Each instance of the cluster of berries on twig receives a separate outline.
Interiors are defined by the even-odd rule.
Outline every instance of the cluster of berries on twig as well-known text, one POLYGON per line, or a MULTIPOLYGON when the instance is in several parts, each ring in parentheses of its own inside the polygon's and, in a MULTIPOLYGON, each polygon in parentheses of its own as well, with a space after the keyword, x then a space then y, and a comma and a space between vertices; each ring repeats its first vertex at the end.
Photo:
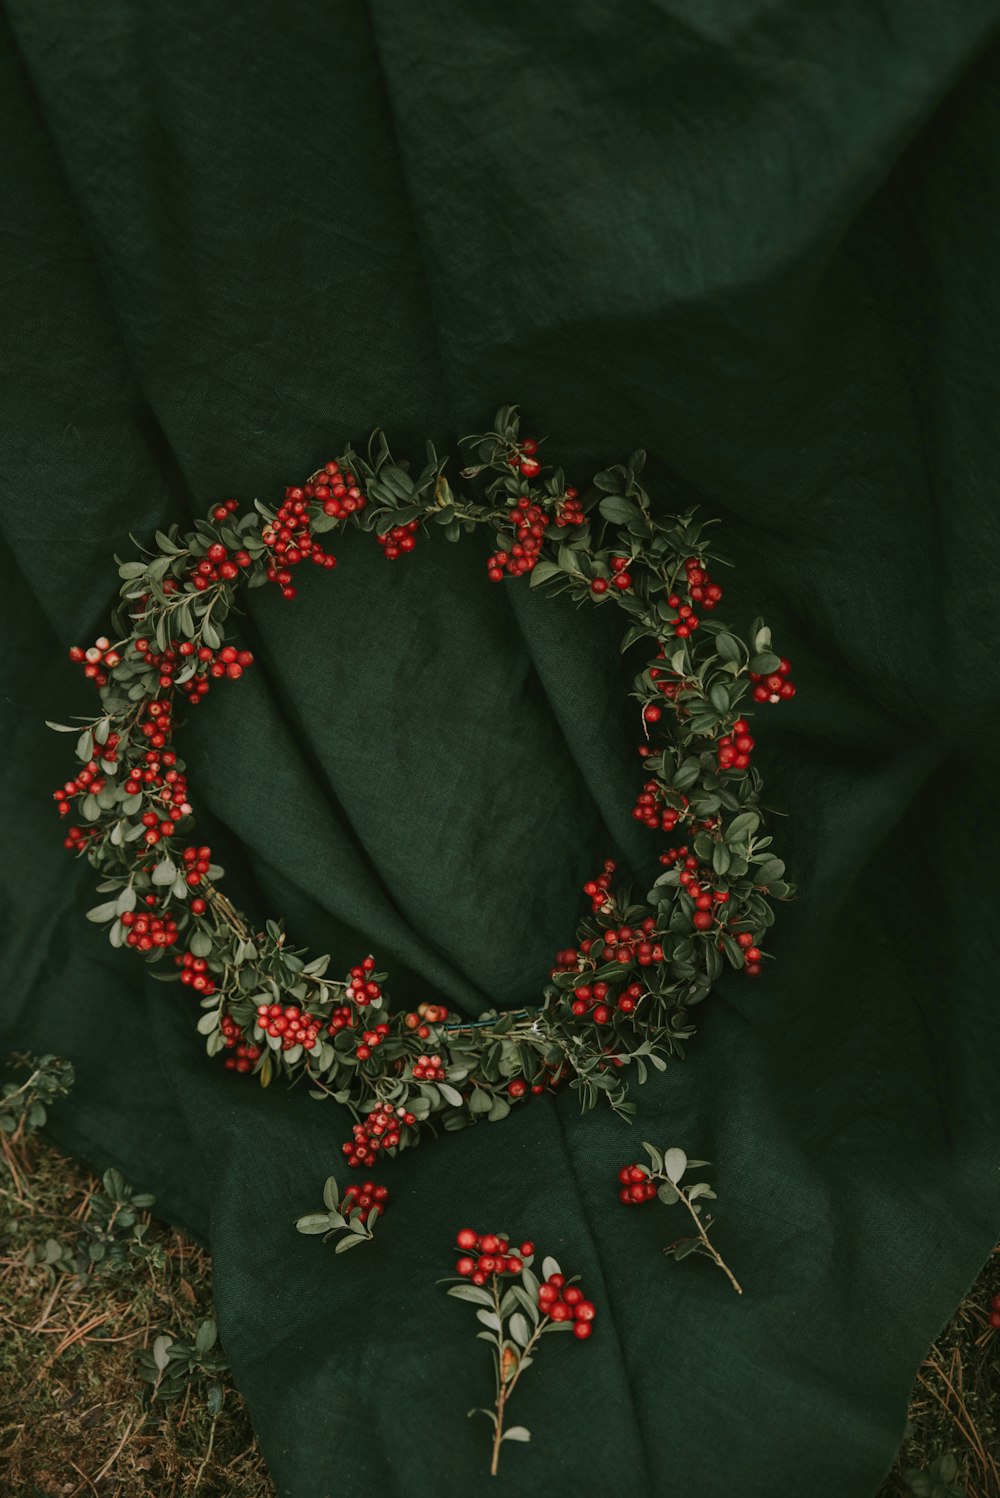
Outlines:
POLYGON ((504 1427, 507 1406, 519 1379, 535 1360, 541 1338, 552 1331, 572 1331, 577 1340, 587 1340, 595 1327, 596 1308, 573 1278, 567 1278, 552 1257, 543 1260, 540 1280, 531 1269, 535 1258, 534 1242, 525 1242, 512 1252, 510 1236, 504 1233, 480 1233, 468 1228, 459 1231, 456 1242, 460 1254, 456 1266, 457 1282, 445 1281, 450 1295, 475 1305, 477 1322, 486 1330, 476 1333, 490 1344, 495 1374, 495 1398, 492 1408, 471 1410, 469 1415, 484 1414, 492 1426, 490 1473, 496 1475, 504 1442, 530 1440, 529 1431, 523 1426, 504 1427))

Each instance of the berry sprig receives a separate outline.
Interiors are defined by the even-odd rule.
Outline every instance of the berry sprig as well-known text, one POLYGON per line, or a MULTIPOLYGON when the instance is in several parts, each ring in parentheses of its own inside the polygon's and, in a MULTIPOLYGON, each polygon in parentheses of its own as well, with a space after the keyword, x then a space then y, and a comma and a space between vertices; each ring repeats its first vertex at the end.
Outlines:
POLYGON ((681 1181, 688 1169, 705 1167, 710 1162, 699 1160, 689 1160, 684 1151, 676 1146, 661 1152, 645 1141, 643 1146, 650 1159, 650 1166, 635 1163, 624 1166, 618 1171, 619 1199, 624 1205, 639 1205, 656 1198, 667 1207, 681 1203, 690 1215, 697 1235, 679 1239, 664 1247, 664 1254, 680 1260, 694 1253, 705 1255, 723 1271, 738 1294, 743 1294, 742 1287, 710 1240, 707 1232, 714 1220, 710 1213, 704 1213, 700 1200, 716 1200, 716 1194, 704 1180, 682 1188, 681 1181))
POLYGON ((323 1235, 324 1241, 338 1234, 343 1234, 336 1246, 335 1253, 341 1253, 373 1238, 376 1221, 388 1205, 389 1193, 386 1187, 367 1181, 359 1185, 352 1185, 341 1195, 335 1178, 330 1176, 324 1184, 323 1197, 326 1211, 306 1214, 297 1219, 295 1226, 300 1233, 311 1235, 323 1235))
POLYGON ((528 1442, 531 1433, 523 1426, 504 1427, 506 1409, 518 1381, 535 1359, 541 1337, 549 1332, 571 1330, 577 1340, 587 1340, 592 1334, 597 1310, 576 1282, 577 1277, 567 1278, 554 1258, 543 1259, 541 1281, 530 1269, 536 1253, 532 1242, 525 1242, 513 1251, 508 1235, 463 1229, 458 1233, 456 1243, 460 1255, 455 1266, 459 1282, 446 1281, 449 1294, 477 1306, 476 1318, 486 1330, 476 1333, 491 1346, 495 1379, 495 1397, 492 1409, 472 1409, 468 1415, 484 1414, 492 1424, 490 1474, 497 1475, 503 1441, 528 1442))
POLYGON ((167 961, 204 1008, 197 1028, 235 1074, 304 1076, 314 1097, 332 1097, 352 1109, 356 1125, 343 1153, 359 1169, 414 1143, 432 1118, 450 1129, 506 1117, 513 1105, 568 1084, 587 1108, 603 1097, 621 1115, 633 1113, 626 1081, 681 1055, 692 1032, 691 1011, 728 968, 754 979, 763 973, 774 902, 793 893, 765 830, 746 701, 776 703, 794 695, 789 663, 772 651, 770 632, 758 619, 746 644, 713 614, 723 597, 706 528, 693 514, 657 514, 640 480, 645 455, 598 473, 580 489, 542 462, 537 441, 522 436, 515 407, 503 407, 489 432, 464 440, 463 489, 453 488, 432 445, 420 470, 395 460, 381 432, 361 455, 351 449, 284 493, 276 507, 225 500, 186 533, 172 525, 139 559, 120 561, 121 599, 110 634, 70 653, 100 691, 100 714, 79 726, 51 725, 77 735, 78 771, 53 794, 61 816, 77 815, 64 841, 100 872, 103 901, 87 913, 116 947, 131 946, 152 963, 167 961), (601 608, 613 602, 628 616, 623 650, 645 641, 651 657, 634 679, 643 778, 635 818, 674 843, 659 857, 664 869, 643 899, 618 884, 612 860, 584 888, 591 907, 572 944, 559 952, 535 1009, 465 1021, 435 1001, 393 1011, 374 957, 368 955, 341 979, 326 976, 331 959, 292 948, 280 921, 252 922, 227 901, 211 848, 198 843, 185 767, 174 746, 179 712, 197 704, 218 681, 237 681, 254 658, 223 637, 240 588, 274 584, 291 600, 296 568, 308 562, 328 572, 336 563, 322 537, 346 526, 374 533, 389 560, 402 557, 437 526, 450 541, 483 527, 493 539, 486 570, 493 581, 528 575, 530 584, 601 608))

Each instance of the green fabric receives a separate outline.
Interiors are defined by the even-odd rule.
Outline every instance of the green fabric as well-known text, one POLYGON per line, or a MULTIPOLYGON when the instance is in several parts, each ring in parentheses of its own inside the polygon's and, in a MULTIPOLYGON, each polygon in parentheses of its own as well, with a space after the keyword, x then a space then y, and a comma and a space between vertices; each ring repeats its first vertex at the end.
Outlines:
MULTIPOLYGON (((917 1362, 984 1260, 999 1229, 995 844, 998 240, 997 4, 764 0, 488 7, 444 3, 144 6, 136 0, 7 0, 0 98, 5 142, 0 496, 5 559, 4 1044, 58 1050, 80 1073, 52 1133, 93 1167, 115 1164, 214 1252, 220 1330, 281 1494, 305 1497, 479 1492, 487 1435, 464 1411, 489 1397, 488 1355, 473 1340, 470 1313, 435 1288, 460 1225, 531 1235, 583 1276, 601 1317, 588 1345, 555 1343, 515 1398, 535 1443, 507 1452, 505 1484, 584 1494, 869 1496, 893 1459, 917 1362), (376 1244, 344 1259, 291 1229, 338 1158, 349 1120, 340 1109, 230 1075, 203 1055, 189 1002, 83 922, 93 880, 65 854, 48 793, 67 775, 66 742, 41 725, 90 705, 64 649, 101 633, 115 586, 112 553, 229 493, 267 498, 379 423, 403 452, 474 429, 511 398, 578 477, 645 445, 660 504, 703 503, 737 564, 723 611, 743 624, 761 611, 796 668, 798 699, 758 718, 759 756, 800 900, 782 912, 765 981, 723 980, 687 1062, 645 1088, 635 1131, 564 1096, 412 1153, 383 1172, 394 1198, 376 1244), (614 1172, 647 1137, 718 1161, 719 1242, 748 1290, 741 1301, 708 1265, 661 1258, 678 1224, 661 1208, 626 1213, 614 1200, 614 1172)), ((467 1011, 532 1002, 553 952, 573 935, 583 881, 614 851, 643 885, 655 869, 656 840, 629 817, 640 771, 617 618, 487 582, 479 543, 430 541, 396 565, 351 536, 334 575, 309 575, 295 604, 256 594, 243 631, 259 662, 238 687, 215 690, 185 735, 193 791, 238 901, 346 965, 375 949, 401 999, 440 998, 467 1011)))

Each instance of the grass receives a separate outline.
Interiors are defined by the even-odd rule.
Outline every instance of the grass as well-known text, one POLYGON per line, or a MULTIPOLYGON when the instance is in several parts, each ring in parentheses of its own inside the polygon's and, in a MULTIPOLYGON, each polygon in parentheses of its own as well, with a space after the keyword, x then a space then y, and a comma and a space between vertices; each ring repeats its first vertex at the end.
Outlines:
MULTIPOLYGON (((100 1182, 33 1133, 44 1121, 44 1107, 33 1096, 14 1114, 0 1097, 0 1490, 11 1498, 189 1498, 273 1498, 273 1491, 243 1403, 231 1382, 212 1322, 210 1258, 182 1235, 149 1215, 150 1199, 137 1195, 112 1171, 100 1182)), ((990 1299, 1000 1292, 1000 1249, 926 1358, 913 1391, 907 1439, 878 1498, 1000 1498, 1000 1334, 989 1326, 990 1299)))

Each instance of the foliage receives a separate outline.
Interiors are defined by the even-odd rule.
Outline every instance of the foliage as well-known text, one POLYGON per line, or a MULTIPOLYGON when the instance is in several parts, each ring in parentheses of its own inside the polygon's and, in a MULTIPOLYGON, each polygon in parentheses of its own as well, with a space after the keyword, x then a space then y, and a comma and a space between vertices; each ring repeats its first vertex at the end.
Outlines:
POLYGON ((628 1118, 628 1082, 682 1054, 694 1028, 691 1012, 728 968, 756 977, 766 956, 760 947, 774 919, 772 903, 793 893, 764 826, 760 777, 751 765, 746 701, 776 702, 795 693, 765 625, 757 619, 746 642, 711 614, 723 592, 709 577, 710 528, 693 513, 661 514, 641 480, 645 454, 599 472, 583 495, 534 456, 538 443, 522 437, 516 407, 498 411, 492 431, 463 441, 468 462, 454 488, 432 444, 420 469, 395 459, 380 432, 363 455, 349 449, 272 509, 259 502, 241 515, 229 500, 186 533, 172 525, 138 559, 119 562, 122 599, 111 638, 70 652, 100 689, 99 716, 55 728, 76 734, 81 771, 54 794, 64 815, 75 801, 80 819, 66 839, 99 873, 102 901, 87 913, 116 947, 133 946, 165 977, 180 977, 201 1000, 199 1027, 210 1053, 267 1084, 278 1070, 349 1106, 358 1122, 349 1163, 362 1165, 414 1143, 432 1115, 448 1130, 503 1119, 526 1096, 568 1083, 587 1108, 602 1098, 628 1118), (494 537, 490 577, 530 575, 531 585, 581 604, 619 607, 626 617, 623 650, 646 646, 631 692, 641 707, 645 784, 635 814, 684 841, 661 856, 663 871, 644 900, 612 887, 609 874, 588 884, 594 910, 544 986, 538 1009, 462 1023, 433 1005, 434 1019, 391 1011, 373 959, 331 978, 329 955, 312 956, 290 945, 281 921, 252 922, 225 899, 210 848, 194 844, 192 806, 173 738, 180 702, 196 703, 214 680, 238 677, 253 658, 224 641, 239 587, 275 583, 290 597, 292 568, 308 558, 333 565, 319 537, 348 524, 376 534, 390 557, 412 548, 421 530, 454 540, 481 527, 494 537), (170 951, 175 972, 162 972, 170 951))

